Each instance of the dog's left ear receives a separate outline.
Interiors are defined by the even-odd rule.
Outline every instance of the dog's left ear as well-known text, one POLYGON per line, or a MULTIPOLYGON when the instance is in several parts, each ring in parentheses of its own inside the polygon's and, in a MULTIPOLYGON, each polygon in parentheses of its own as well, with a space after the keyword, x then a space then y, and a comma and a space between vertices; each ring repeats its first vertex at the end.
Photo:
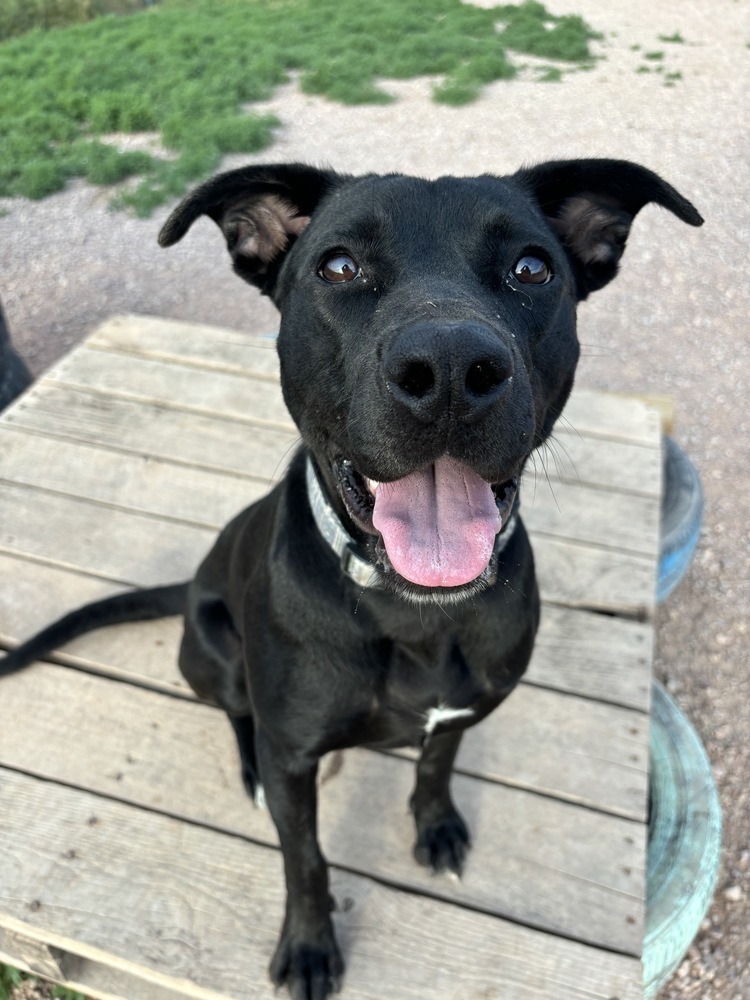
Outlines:
POLYGON ((196 219, 205 214, 214 220, 224 234, 235 271, 240 277, 270 293, 284 255, 309 222, 312 213, 324 195, 342 180, 341 175, 300 164, 278 164, 247 167, 221 174, 204 183, 182 201, 167 219, 159 235, 159 244, 164 247, 172 246, 183 237, 196 219))
POLYGON ((652 171, 631 162, 605 159, 548 162, 519 171, 514 177, 535 197, 553 229, 561 240, 573 264, 577 282, 578 299, 585 299, 589 293, 602 287, 615 277, 633 219, 644 205, 654 202, 668 209, 684 222, 694 226, 702 225, 703 219, 691 203, 652 171))

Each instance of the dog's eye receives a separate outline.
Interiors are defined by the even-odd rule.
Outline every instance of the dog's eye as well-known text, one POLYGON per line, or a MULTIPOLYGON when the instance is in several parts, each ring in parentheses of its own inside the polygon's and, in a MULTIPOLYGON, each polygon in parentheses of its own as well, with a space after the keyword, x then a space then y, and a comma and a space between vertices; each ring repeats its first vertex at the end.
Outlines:
POLYGON ((345 253, 338 252, 333 254, 324 260, 318 270, 318 275, 328 282, 347 282, 352 280, 358 276, 360 272, 359 266, 355 260, 345 253))
POLYGON ((513 272, 517 280, 523 283, 544 284, 551 280, 552 274, 551 270, 545 262, 537 257, 530 255, 526 255, 517 262, 514 268, 513 272))

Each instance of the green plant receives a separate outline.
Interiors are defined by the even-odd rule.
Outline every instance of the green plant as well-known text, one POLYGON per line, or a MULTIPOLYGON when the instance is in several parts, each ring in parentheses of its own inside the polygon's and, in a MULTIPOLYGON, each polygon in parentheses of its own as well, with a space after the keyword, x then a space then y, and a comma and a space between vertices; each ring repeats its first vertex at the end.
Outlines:
POLYGON ((110 13, 123 14, 140 10, 149 5, 149 0, 0 0, 0 40, 21 34, 34 28, 49 29, 87 21, 99 16, 110 13))
MULTIPOLYGON (((141 179, 119 194, 116 201, 144 215, 215 169, 225 153, 259 151, 272 141, 276 118, 252 113, 245 106, 266 98, 295 71, 303 90, 349 104, 391 100, 376 81, 427 75, 443 77, 434 89, 435 100, 458 105, 474 99, 485 84, 514 76, 517 71, 507 54, 510 50, 579 65, 591 65, 590 41, 597 36, 578 16, 553 16, 535 0, 486 10, 454 0, 300 0, 167 0, 127 17, 105 16, 49 31, 34 30, 0 44, 0 132, 3 136, 3 156, 0 162, 0 194, 40 198, 62 188, 70 177, 83 176, 95 183, 112 184, 134 176, 141 179), (158 132, 171 158, 120 151, 108 133, 158 132)), ((80 9, 94 10, 95 0, 79 0, 80 9)))
MULTIPOLYGON (((10 1000, 14 989, 26 981, 39 982, 34 977, 21 972, 14 968, 0 963, 0 1000, 10 1000)), ((64 987, 55 986, 47 989, 50 989, 49 995, 57 1000, 87 1000, 82 994, 70 990, 64 987)))
POLYGON ((685 40, 679 32, 675 32, 672 36, 662 35, 658 36, 660 41, 667 43, 684 44, 685 40))

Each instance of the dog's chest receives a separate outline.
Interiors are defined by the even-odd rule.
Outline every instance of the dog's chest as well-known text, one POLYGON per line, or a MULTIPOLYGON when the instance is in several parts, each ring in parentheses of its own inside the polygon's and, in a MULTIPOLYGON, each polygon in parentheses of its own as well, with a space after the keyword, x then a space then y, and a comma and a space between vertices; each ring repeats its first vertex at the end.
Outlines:
POLYGON ((470 725, 477 717, 485 714, 489 692, 486 684, 467 662, 458 646, 450 645, 437 648, 407 647, 397 644, 392 651, 385 678, 373 701, 372 714, 393 739, 417 745, 441 728, 470 725))

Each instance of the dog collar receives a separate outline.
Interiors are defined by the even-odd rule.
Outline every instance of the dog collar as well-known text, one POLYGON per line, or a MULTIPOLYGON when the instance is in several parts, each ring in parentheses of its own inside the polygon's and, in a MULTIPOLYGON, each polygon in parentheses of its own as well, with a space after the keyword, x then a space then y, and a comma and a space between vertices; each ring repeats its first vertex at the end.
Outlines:
POLYGON ((381 588, 381 575, 372 563, 358 554, 356 541, 351 537, 328 501, 322 488, 311 458, 308 453, 306 465, 306 478, 308 497, 313 516, 320 533, 338 558, 343 572, 348 576, 361 588, 381 588))
MULTIPOLYGON (((306 463, 306 481, 309 504, 319 532, 338 558, 343 572, 361 588, 382 589, 381 573, 370 561, 358 554, 356 542, 346 530, 324 493, 310 455, 308 453, 306 463)), ((496 581, 498 557, 512 536, 517 526, 518 520, 517 512, 519 503, 516 496, 511 515, 503 529, 496 538, 489 566, 490 584, 496 581)))

